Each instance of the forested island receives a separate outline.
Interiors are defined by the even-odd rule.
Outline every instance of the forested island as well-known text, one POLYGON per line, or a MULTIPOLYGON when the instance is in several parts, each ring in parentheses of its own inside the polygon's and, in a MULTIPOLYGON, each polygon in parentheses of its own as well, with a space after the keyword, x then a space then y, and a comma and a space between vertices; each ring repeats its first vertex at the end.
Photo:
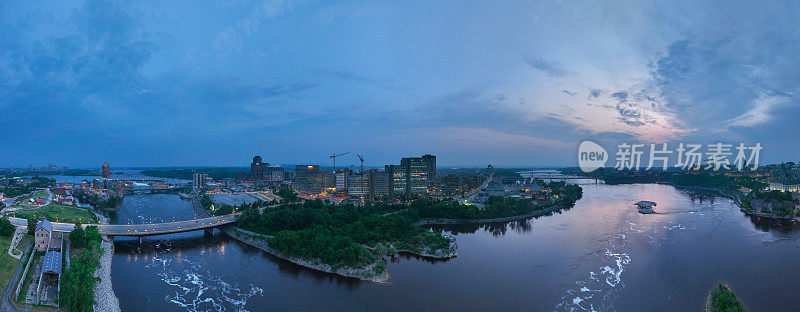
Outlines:
POLYGON ((721 283, 711 291, 708 297, 705 310, 707 312, 746 312, 746 310, 733 292, 726 285, 721 283))
MULTIPOLYGON (((437 201, 420 199, 408 204, 368 203, 361 206, 350 204, 335 205, 318 199, 301 202, 292 202, 268 207, 261 203, 245 204, 235 207, 219 207, 226 212, 240 211, 236 236, 290 261, 324 271, 373 281, 382 282, 388 279, 385 261, 381 258, 404 252, 419 256, 440 259, 455 257, 458 251, 455 237, 419 226, 421 219, 438 217, 477 220, 506 217, 527 216, 534 212, 554 207, 569 207, 582 197, 582 190, 579 186, 554 183, 550 188, 555 199, 547 203, 535 203, 530 199, 494 197, 483 208, 454 201, 437 201)), ((210 199, 201 198, 201 206, 208 208, 211 204, 210 199)))

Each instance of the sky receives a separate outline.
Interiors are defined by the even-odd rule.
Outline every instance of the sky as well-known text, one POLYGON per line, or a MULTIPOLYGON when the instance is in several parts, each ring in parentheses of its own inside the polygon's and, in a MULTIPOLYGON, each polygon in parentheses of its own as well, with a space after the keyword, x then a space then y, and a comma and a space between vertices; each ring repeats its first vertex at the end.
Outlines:
POLYGON ((364 155, 366 165, 398 164, 401 157, 436 154, 439 166, 575 166, 579 142, 590 139, 612 150, 618 143, 762 143, 761 162, 800 161, 800 6, 799 2, 665 1, 648 2, 616 1, 394 1, 124 1, 1 1, 0 16, 0 167, 44 166, 95 167, 106 161, 114 166, 246 166, 255 154, 272 163, 315 163, 329 166, 331 153, 351 152, 337 160, 337 165, 359 164, 355 154, 364 155))

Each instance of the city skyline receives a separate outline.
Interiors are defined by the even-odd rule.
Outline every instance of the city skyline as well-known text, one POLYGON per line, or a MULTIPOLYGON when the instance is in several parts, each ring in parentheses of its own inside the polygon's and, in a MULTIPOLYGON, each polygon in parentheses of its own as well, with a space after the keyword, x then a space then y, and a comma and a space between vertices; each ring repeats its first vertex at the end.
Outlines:
MULTIPOLYGON (((266 162, 329 165, 330 154, 348 152, 364 155, 369 166, 391 163, 399 157, 427 154, 438 155, 441 166, 577 166, 576 152, 580 142, 589 139, 609 147, 620 143, 762 143, 762 164, 798 160, 798 85, 800 78, 800 25, 790 12, 800 11, 797 3, 703 3, 681 2, 629 3, 486 3, 452 7, 438 2, 400 3, 247 1, 234 3, 110 3, 91 1, 46 3, 0 3, 0 109, 0 123, 5 131, 0 167, 39 167, 51 163, 69 167, 94 168, 107 161, 112 167, 212 166, 245 166, 253 155, 261 155, 266 162)), ((357 157, 342 158, 342 166, 359 165, 357 157)))

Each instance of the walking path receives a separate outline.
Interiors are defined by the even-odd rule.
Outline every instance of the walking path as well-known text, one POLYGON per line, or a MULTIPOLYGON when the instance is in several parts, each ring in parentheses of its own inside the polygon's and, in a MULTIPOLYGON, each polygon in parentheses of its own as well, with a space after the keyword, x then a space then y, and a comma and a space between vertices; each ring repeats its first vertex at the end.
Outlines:
POLYGON ((22 258, 23 252, 15 248, 19 243, 24 235, 26 234, 27 230, 27 226, 17 226, 11 242, 9 247, 8 254, 9 255, 19 260, 22 258), (16 251, 16 255, 15 252, 13 252, 16 251))

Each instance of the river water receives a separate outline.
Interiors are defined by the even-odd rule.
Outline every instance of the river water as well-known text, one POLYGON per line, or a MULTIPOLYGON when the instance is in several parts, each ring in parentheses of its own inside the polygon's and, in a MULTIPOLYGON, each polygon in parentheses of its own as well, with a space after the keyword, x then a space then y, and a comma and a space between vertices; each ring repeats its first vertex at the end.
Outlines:
MULTIPOLYGON (((799 226, 793 224, 745 217, 730 200, 702 192, 681 190, 669 186, 652 184, 612 186, 592 183, 584 186, 584 197, 571 210, 526 221, 480 226, 457 226, 443 229, 458 236, 459 257, 448 261, 433 262, 409 257, 399 258, 387 266, 392 280, 387 284, 374 284, 312 271, 270 256, 218 233, 207 237, 202 231, 143 239, 116 238, 112 270, 113 285, 123 311, 342 311, 435 310, 478 311, 483 310, 524 311, 701 311, 708 290, 721 281, 728 283, 751 311, 774 311, 795 310, 800 304, 800 270, 797 265, 800 254, 799 226), (632 203, 640 200, 656 201, 658 214, 644 215, 637 213, 632 203)), ((191 204, 175 195, 128 195, 111 223, 140 223, 190 219, 195 217, 191 204)))

